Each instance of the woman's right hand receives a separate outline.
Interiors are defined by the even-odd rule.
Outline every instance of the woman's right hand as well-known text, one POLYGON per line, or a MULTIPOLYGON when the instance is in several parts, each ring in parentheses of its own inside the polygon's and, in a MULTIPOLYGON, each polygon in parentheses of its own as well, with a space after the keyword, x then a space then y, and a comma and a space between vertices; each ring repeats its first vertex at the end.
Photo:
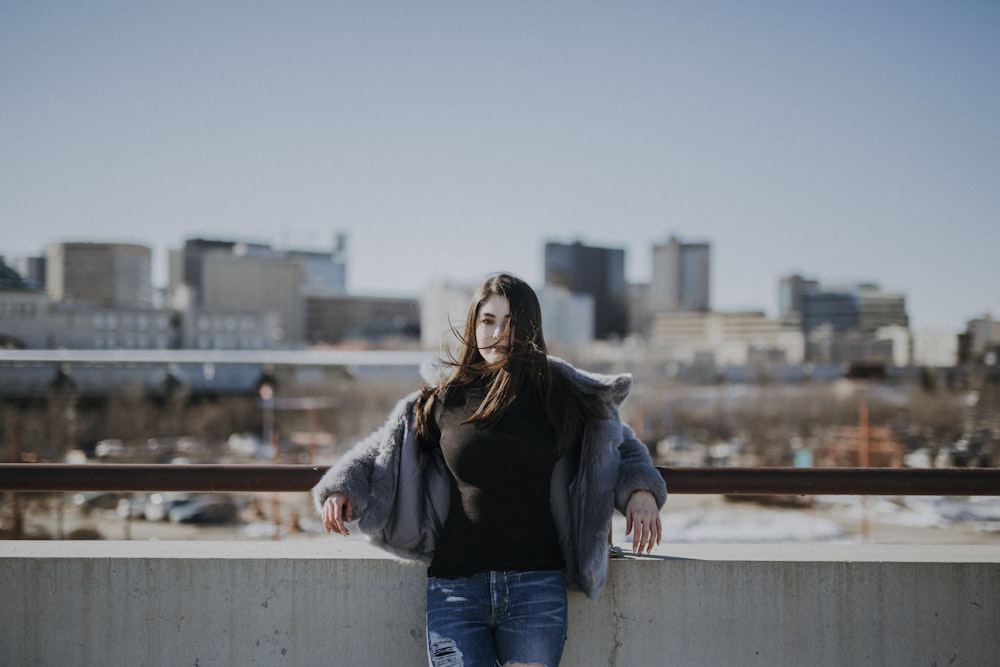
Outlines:
POLYGON ((352 506, 351 502, 345 495, 336 493, 327 498, 324 503, 322 513, 324 526, 328 532, 334 532, 346 536, 350 533, 345 525, 352 520, 352 506))

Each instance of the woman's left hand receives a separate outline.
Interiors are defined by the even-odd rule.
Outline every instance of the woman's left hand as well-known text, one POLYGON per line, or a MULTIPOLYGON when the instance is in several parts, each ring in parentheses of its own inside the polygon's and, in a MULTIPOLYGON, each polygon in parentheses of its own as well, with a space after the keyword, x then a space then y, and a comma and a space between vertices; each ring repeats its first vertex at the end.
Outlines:
POLYGON ((630 496, 626 510, 626 535, 631 533, 633 537, 633 553, 651 552, 652 548, 660 543, 662 527, 658 509, 654 495, 647 491, 636 491, 630 496))

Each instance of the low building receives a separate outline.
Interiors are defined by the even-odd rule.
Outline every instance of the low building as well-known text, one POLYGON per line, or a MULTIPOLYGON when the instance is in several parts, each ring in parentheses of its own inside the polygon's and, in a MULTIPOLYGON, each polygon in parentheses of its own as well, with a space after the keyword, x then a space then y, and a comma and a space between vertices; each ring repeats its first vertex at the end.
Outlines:
POLYGON ((804 358, 804 342, 801 332, 782 327, 779 321, 768 319, 763 312, 749 312, 673 313, 656 316, 652 325, 651 342, 654 346, 671 348, 675 360, 691 362, 704 359, 710 354, 716 365, 742 366, 762 360, 787 364, 800 364, 804 358))
POLYGON ((959 337, 955 332, 923 331, 913 331, 912 340, 912 357, 911 361, 914 366, 937 368, 953 367, 958 363, 959 337))
POLYGON ((396 344, 417 343, 421 336, 420 306, 417 299, 404 297, 356 296, 341 295, 337 296, 311 296, 306 298, 306 337, 309 344, 336 344, 348 341, 359 341, 368 344, 384 345, 391 342, 396 344))

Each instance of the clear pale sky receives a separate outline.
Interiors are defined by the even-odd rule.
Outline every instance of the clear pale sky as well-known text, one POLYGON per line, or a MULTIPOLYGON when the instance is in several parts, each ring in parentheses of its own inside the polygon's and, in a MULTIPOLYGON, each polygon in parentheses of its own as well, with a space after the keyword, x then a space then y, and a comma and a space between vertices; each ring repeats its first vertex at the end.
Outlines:
POLYGON ((508 269, 540 285, 546 239, 626 248, 629 281, 649 280, 651 244, 669 237, 712 243, 714 308, 776 311, 778 279, 795 271, 831 283, 866 280, 905 294, 914 327, 956 331, 986 311, 1000 317, 1000 2, 993 0, 794 2, 183 2, 0 2, 0 255, 38 255, 50 241, 109 240, 145 243, 154 249, 154 282, 165 282, 167 250, 194 236, 254 240, 299 248, 328 249, 337 230, 349 234, 349 287, 358 292, 416 293, 431 279, 474 281, 493 270, 508 269))

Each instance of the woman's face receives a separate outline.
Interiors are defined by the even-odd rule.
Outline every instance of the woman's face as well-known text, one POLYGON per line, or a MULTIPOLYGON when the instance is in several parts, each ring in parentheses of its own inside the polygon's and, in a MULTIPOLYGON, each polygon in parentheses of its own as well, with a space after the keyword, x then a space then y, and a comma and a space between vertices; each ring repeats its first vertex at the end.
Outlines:
POLYGON ((476 319, 476 345, 484 359, 491 364, 497 363, 505 359, 509 353, 510 337, 510 306, 507 298, 499 295, 492 295, 479 308, 476 319))

